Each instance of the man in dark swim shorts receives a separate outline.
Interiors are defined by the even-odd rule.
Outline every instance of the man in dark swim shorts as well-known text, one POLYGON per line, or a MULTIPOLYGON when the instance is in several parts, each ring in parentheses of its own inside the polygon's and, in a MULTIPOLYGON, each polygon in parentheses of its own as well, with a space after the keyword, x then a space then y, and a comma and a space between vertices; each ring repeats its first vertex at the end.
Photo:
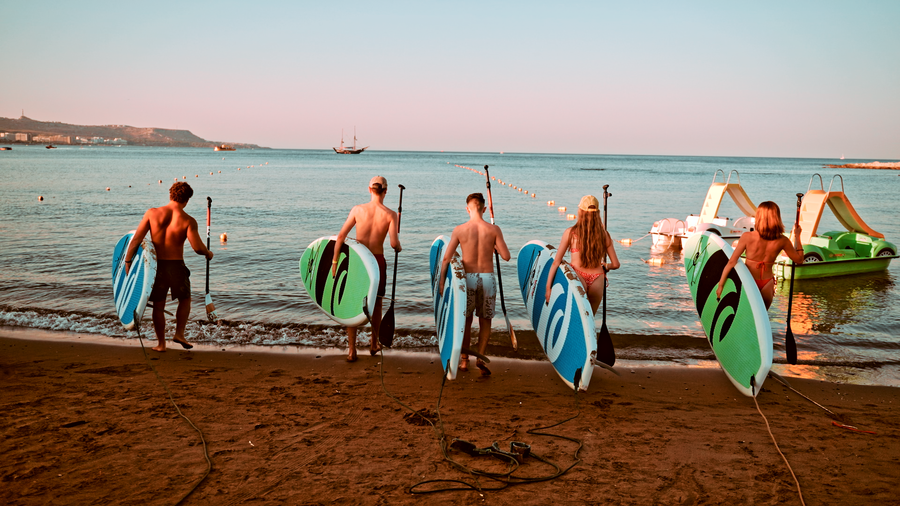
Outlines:
MULTIPOLYGON (((376 258, 380 272, 380 281, 376 300, 371 318, 372 329, 371 334, 370 353, 373 357, 380 349, 378 334, 382 317, 383 298, 386 290, 386 266, 383 243, 389 233, 391 246, 397 253, 402 250, 398 236, 399 220, 397 213, 386 207, 383 203, 387 190, 386 178, 376 175, 369 183, 370 202, 353 207, 337 237, 332 267, 332 277, 336 274, 340 253, 345 240, 352 229, 356 227, 358 241, 367 247, 376 258)), ((346 361, 353 362, 357 360, 356 343, 357 327, 347 327, 349 353, 346 361)))
POLYGON ((149 209, 145 214, 136 231, 126 254, 126 272, 131 269, 131 261, 138 246, 149 231, 156 251, 157 259, 157 274, 149 299, 153 304, 152 317, 158 345, 152 350, 162 352, 166 351, 165 332, 165 306, 167 294, 171 292, 171 297, 178 300, 178 307, 176 311, 176 328, 173 340, 186 349, 194 347, 184 339, 184 333, 191 309, 191 299, 190 272, 184 262, 183 255, 184 243, 188 239, 193 250, 199 255, 203 255, 211 261, 213 253, 206 248, 199 234, 196 220, 183 211, 194 192, 186 182, 175 182, 170 189, 170 202, 165 206, 149 209))

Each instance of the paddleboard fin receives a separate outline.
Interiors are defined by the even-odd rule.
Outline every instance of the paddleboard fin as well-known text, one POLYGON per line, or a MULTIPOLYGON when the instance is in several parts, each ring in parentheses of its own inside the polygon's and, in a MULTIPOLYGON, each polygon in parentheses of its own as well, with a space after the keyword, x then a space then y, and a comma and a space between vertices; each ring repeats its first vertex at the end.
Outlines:
POLYGON ((368 296, 365 296, 363 300, 362 309, 363 314, 364 314, 369 321, 371 321, 371 317, 369 312, 368 309, 368 296))
POLYGON ((479 359, 480 359, 486 363, 490 363, 490 359, 487 357, 479 353, 466 348, 462 348, 461 350, 461 354, 474 356, 479 359))
POLYGON ((617 376, 621 376, 621 374, 611 366, 610 366, 606 364, 601 361, 595 359, 593 360, 592 361, 592 365, 601 367, 611 372, 617 376))

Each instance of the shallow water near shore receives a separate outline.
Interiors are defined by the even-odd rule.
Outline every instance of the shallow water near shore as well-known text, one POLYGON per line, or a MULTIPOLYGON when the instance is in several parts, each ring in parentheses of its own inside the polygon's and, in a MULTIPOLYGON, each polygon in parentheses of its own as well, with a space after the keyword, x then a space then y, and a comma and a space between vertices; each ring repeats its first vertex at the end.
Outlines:
MULTIPOLYGON (((685 282, 680 251, 653 251, 646 233, 655 220, 698 213, 715 170, 736 171, 752 201, 773 200, 780 205, 785 223, 792 223, 796 193, 806 191, 812 173, 822 173, 826 186, 835 172, 844 176, 844 190, 863 220, 894 243, 900 236, 892 211, 895 171, 821 168, 834 160, 799 159, 467 153, 368 152, 357 156, 341 156, 329 151, 289 150, 244 150, 226 153, 203 149, 64 147, 50 151, 36 145, 0 155, 0 212, 9 218, 0 223, 0 324, 87 333, 133 339, 115 320, 110 283, 112 250, 117 238, 136 227, 145 209, 167 203, 169 185, 176 179, 190 182, 196 194, 186 209, 203 225, 206 195, 213 199, 211 289, 223 326, 189 324, 188 340, 223 347, 239 345, 345 347, 345 333, 314 306, 300 282, 298 262, 304 248, 316 238, 337 233, 352 205, 367 201, 366 184, 373 174, 386 176, 390 187, 385 203, 396 210, 400 184, 405 185, 396 294, 397 349, 429 349, 435 346, 427 256, 432 241, 466 219, 465 195, 485 190, 485 177, 472 171, 488 163, 491 175, 523 191, 492 181, 496 223, 502 227, 514 259, 501 267, 507 306, 513 326, 525 335, 530 328, 514 274, 518 248, 534 238, 557 244, 581 196, 590 193, 602 198, 602 185, 609 184, 608 225, 612 238, 637 240, 630 247, 615 244, 623 268, 611 273, 606 320, 621 359, 667 363, 712 359, 685 282), (228 233, 228 243, 217 241, 222 232, 228 233), (662 266, 644 263, 658 257, 662 266)), ((792 328, 799 347, 800 373, 824 378, 837 371, 838 380, 900 386, 900 298, 893 267, 880 273, 795 282, 792 328)), ((770 315, 775 343, 775 362, 782 362, 788 283, 780 283, 770 315)), ((186 261, 193 274, 194 321, 203 319, 204 260, 187 250, 186 261)), ((499 303, 490 353, 517 357, 508 344, 499 303)), ((841 229, 836 220, 826 211, 819 232, 841 229)), ((738 208, 726 197, 719 214, 738 218, 738 208)), ((148 311, 143 332, 151 332, 148 311)), ((389 274, 393 268, 393 255, 388 251, 389 274)))

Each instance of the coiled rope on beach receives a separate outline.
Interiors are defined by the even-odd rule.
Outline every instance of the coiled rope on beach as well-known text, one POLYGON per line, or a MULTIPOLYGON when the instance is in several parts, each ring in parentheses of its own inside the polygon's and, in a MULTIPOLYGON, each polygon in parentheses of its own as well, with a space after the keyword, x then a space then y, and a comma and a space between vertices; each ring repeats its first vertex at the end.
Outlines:
POLYGON ((573 454, 574 462, 565 468, 556 463, 529 450, 528 455, 556 469, 552 474, 534 477, 521 477, 513 475, 521 466, 518 459, 506 452, 500 451, 496 444, 482 453, 508 462, 509 468, 504 472, 493 472, 474 469, 453 459, 449 453, 453 442, 448 442, 440 412, 440 405, 444 387, 447 381, 446 373, 443 377, 435 409, 437 424, 421 410, 415 410, 388 391, 384 381, 384 353, 382 348, 381 353, 380 376, 382 388, 386 395, 406 409, 414 416, 421 418, 431 426, 439 443, 443 459, 456 469, 471 476, 474 483, 458 479, 437 479, 420 481, 409 488, 409 493, 419 495, 450 491, 476 491, 483 496, 485 491, 498 491, 514 485, 548 481, 562 476, 581 462, 577 455, 585 444, 580 439, 541 431, 561 425, 578 417, 581 414, 576 390, 574 398, 576 414, 559 422, 550 425, 537 427, 527 430, 526 434, 545 436, 568 440, 578 445, 573 454), (479 481, 480 477, 499 482, 500 486, 492 487, 482 486, 479 481), (416 489, 429 484, 454 484, 459 485, 425 490, 416 489))

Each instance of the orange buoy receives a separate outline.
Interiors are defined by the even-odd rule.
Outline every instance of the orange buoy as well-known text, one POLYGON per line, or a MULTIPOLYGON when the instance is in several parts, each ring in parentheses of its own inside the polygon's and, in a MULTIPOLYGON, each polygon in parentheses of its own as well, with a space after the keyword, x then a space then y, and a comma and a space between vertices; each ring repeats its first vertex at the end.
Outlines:
POLYGON ((568 221, 572 221, 576 219, 576 215, 574 214, 567 214, 567 219, 568 221))
POLYGON ((631 238, 624 238, 626 239, 621 239, 617 241, 624 245, 631 245, 633 241, 632 240, 631 238))
POLYGON ((39 201, 43 201, 44 200, 43 196, 39 196, 38 199, 39 201))
POLYGON ((227 233, 222 233, 220 236, 220 241, 223 243, 227 242, 228 236, 227 238, 227 233))
POLYGON ((568 209, 564 206, 560 206, 559 208, 558 206, 558 211, 562 213, 563 213, 568 209))
POLYGON ((650 265, 655 266, 660 266, 664 264, 664 259, 660 258, 652 258, 644 262, 650 265))
POLYGON ((106 191, 110 191, 110 187, 106 187, 106 191))

